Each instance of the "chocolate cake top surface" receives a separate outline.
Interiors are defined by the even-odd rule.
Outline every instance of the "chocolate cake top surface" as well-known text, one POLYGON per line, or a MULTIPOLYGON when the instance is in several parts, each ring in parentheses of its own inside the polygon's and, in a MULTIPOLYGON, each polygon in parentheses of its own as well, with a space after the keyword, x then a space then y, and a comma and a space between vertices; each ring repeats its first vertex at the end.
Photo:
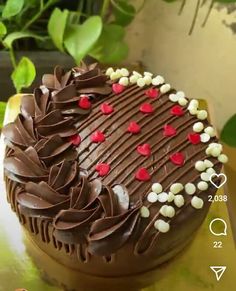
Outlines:
POLYGON ((217 184, 219 180, 215 173, 219 173, 222 163, 227 162, 227 158, 222 152, 222 145, 217 142, 214 128, 207 122, 207 111, 199 109, 197 100, 189 100, 184 92, 174 90, 161 76, 148 73, 129 72, 126 68, 118 69, 109 68, 103 72, 96 64, 88 65, 83 64, 67 72, 58 66, 54 69, 54 74, 43 75, 41 86, 35 89, 34 94, 22 96, 21 110, 15 121, 5 126, 3 130, 8 150, 4 162, 5 174, 9 180, 16 182, 19 187, 16 196, 17 207, 22 215, 47 219, 53 226, 55 238, 66 243, 84 243, 92 255, 111 255, 131 240, 134 245, 133 251, 138 254, 147 253, 158 240, 158 236, 167 236, 174 231, 178 231, 178 225, 183 224, 186 219, 191 219, 191 215, 205 207, 208 193, 214 193, 215 189, 210 180, 217 184))

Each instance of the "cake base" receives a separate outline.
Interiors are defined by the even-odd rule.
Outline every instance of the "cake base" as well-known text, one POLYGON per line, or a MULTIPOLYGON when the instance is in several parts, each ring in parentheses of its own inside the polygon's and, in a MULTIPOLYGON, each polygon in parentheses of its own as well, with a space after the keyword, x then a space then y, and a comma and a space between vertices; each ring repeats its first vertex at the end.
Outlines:
POLYGON ((39 269, 41 277, 50 284, 68 291, 111 291, 138 291, 144 288, 152 285, 166 275, 168 262, 172 258, 178 254, 181 255, 181 251, 193 240, 194 236, 193 236, 183 244, 173 250, 170 251, 160 258, 160 262, 165 262, 146 272, 133 275, 117 277, 107 277, 95 276, 83 273, 62 264, 58 262, 39 247, 36 241, 25 230, 25 243, 27 251, 38 269, 39 269))

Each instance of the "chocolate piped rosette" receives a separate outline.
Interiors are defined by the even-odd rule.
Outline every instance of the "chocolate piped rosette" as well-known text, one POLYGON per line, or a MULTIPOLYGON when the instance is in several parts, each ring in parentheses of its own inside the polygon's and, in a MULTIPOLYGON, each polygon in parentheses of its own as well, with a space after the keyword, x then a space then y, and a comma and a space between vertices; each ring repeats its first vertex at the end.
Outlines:
POLYGON ((21 110, 15 121, 5 126, 3 130, 7 146, 6 154, 4 163, 8 200, 24 226, 36 244, 49 255, 65 265, 89 274, 104 276, 119 276, 148 271, 175 255, 189 242, 203 221, 209 209, 208 195, 214 195, 217 189, 209 182, 219 183, 217 175, 228 158, 222 152, 222 145, 218 143, 213 127, 207 122, 207 111, 199 109, 198 101, 188 99, 184 92, 173 89, 162 76, 149 73, 129 72, 126 68, 118 69, 109 68, 104 72, 95 64, 88 66, 84 64, 67 72, 57 66, 52 74, 44 74, 41 86, 35 89, 34 94, 22 96, 21 110))

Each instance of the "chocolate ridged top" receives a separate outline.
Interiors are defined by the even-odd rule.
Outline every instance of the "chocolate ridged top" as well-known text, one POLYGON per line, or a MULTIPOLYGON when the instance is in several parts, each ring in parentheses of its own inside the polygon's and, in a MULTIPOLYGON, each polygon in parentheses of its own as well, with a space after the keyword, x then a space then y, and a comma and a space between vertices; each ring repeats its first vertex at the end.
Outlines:
MULTIPOLYGON (((200 173, 195 167, 196 162, 207 159, 212 162, 216 171, 220 171, 220 162, 205 152, 209 143, 216 142, 216 138, 201 143, 199 133, 193 133, 193 127, 199 120, 196 114, 190 114, 187 104, 181 106, 173 104, 169 98, 170 94, 176 95, 176 90, 165 91, 163 85, 148 85, 140 87, 136 83, 125 86, 109 79, 96 65, 87 66, 83 65, 65 73, 59 66, 55 68, 53 75, 48 74, 43 76, 43 84, 31 94, 22 98, 21 111, 15 121, 5 126, 3 130, 8 148, 10 148, 4 162, 5 174, 9 180, 17 183, 21 190, 17 192, 16 200, 20 213, 26 216, 46 219, 53 225, 55 238, 60 241, 71 244, 84 244, 92 255, 109 255, 115 252, 128 242, 132 242, 134 252, 140 254, 149 251, 161 235, 166 237, 194 211, 199 211, 191 205, 192 197, 182 189, 180 193, 184 200, 184 205, 179 205, 168 193, 172 184, 178 182, 184 185, 191 183, 196 184, 201 181, 200 173), (155 182, 162 184, 162 194, 169 195, 166 205, 171 206, 176 213, 172 216, 164 215, 161 209, 163 201, 150 202, 148 197, 155 182), (154 226, 158 219, 171 225, 168 232, 154 226), (131 126, 136 126, 137 131, 131 126)), ((205 200, 206 191, 197 189, 195 195, 205 200)), ((205 118, 202 122, 205 128, 209 125, 205 118)), ((210 191, 215 191, 210 184, 210 191)))

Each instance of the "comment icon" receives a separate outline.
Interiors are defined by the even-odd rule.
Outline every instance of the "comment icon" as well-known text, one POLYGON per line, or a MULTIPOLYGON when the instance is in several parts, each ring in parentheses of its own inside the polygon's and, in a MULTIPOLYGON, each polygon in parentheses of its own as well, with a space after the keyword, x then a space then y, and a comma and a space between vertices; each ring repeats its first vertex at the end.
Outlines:
POLYGON ((216 236, 226 236, 227 234, 227 223, 222 219, 220 218, 216 218, 212 220, 209 225, 209 229, 212 234, 216 236))

